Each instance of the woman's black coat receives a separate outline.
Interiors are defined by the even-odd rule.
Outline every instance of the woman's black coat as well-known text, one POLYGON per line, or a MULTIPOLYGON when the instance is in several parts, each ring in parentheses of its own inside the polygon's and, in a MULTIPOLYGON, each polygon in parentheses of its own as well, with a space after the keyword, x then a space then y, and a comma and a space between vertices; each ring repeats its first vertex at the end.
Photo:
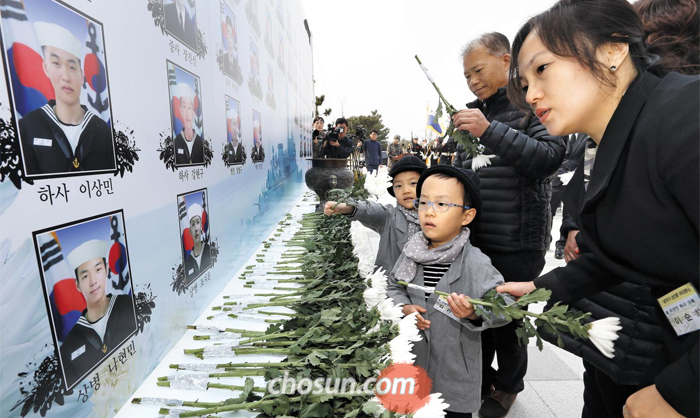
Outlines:
MULTIPOLYGON (((636 311, 638 321, 626 325, 626 333, 662 346, 654 360, 644 372, 640 384, 655 384, 662 396, 682 415, 698 417, 699 372, 698 331, 678 337, 655 300, 689 282, 699 289, 700 133, 698 120, 700 113, 699 98, 700 78, 672 73, 660 79, 646 72, 638 76, 627 90, 606 129, 600 143, 590 181, 583 200, 579 220, 580 234, 586 248, 578 259, 535 280, 536 286, 552 290, 552 300, 568 302, 587 297, 618 284, 628 282, 639 285, 635 294, 618 294, 620 304, 642 304, 646 307, 636 311), (642 326, 646 323, 657 323, 656 327, 642 326)), ((625 345, 616 345, 616 355, 624 356, 634 339, 625 345)), ((632 368, 635 362, 628 362, 625 367, 632 368)))

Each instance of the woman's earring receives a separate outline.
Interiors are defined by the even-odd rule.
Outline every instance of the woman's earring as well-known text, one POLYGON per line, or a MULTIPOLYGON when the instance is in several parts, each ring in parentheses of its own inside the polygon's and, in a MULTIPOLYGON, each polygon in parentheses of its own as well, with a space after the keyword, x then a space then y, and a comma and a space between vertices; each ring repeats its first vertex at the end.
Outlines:
POLYGON ((617 66, 613 65, 610 67, 610 71, 613 72, 615 72, 617 70, 617 66))

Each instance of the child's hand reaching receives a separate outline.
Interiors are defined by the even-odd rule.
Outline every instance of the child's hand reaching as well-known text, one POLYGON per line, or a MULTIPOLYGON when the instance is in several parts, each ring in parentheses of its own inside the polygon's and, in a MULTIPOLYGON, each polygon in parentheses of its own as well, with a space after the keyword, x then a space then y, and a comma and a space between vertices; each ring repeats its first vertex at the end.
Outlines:
POLYGON ((327 201, 324 206, 324 215, 329 216, 339 214, 350 214, 354 208, 344 203, 337 204, 337 202, 331 201, 327 201))
POLYGON ((430 321, 423 318, 420 314, 428 311, 420 305, 404 305, 402 308, 405 316, 409 315, 415 312, 417 313, 416 318, 417 320, 416 325, 419 330, 424 330, 430 328, 430 321))
POLYGON ((466 318, 473 320, 477 319, 478 317, 475 312, 473 305, 466 300, 464 295, 458 295, 453 292, 447 299, 449 305, 452 312, 456 317, 461 319, 466 318))

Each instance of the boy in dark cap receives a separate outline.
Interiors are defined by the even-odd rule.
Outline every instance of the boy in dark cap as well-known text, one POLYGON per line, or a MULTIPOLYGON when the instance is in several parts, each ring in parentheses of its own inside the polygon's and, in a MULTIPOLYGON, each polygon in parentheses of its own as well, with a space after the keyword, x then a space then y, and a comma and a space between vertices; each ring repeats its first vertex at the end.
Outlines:
POLYGON ((388 188, 389 194, 395 197, 397 202, 397 207, 390 205, 384 205, 374 202, 355 202, 349 205, 339 204, 333 209, 337 202, 327 201, 324 210, 325 215, 343 214, 380 234, 380 243, 375 263, 376 267, 383 267, 386 273, 391 271, 403 248, 410 238, 420 230, 417 211, 412 203, 417 198, 416 189, 420 175, 428 168, 420 158, 413 156, 405 156, 393 164, 388 176, 392 177, 392 186, 388 188))
POLYGON ((438 165, 427 170, 421 175, 416 188, 419 198, 415 201, 422 233, 417 233, 409 240, 390 275, 387 294, 396 303, 403 306, 404 315, 417 313, 417 327, 424 332, 423 338, 414 344, 413 351, 416 356, 415 365, 423 367, 433 381, 432 393, 441 393, 449 406, 447 417, 469 417, 480 408, 481 366, 481 352, 480 330, 506 325, 506 320, 496 316, 483 317, 477 316, 473 307, 464 297, 482 298, 486 292, 504 282, 502 276, 492 265, 489 258, 469 242, 470 231, 467 226, 478 218, 481 205, 478 177, 473 171, 449 166, 438 165), (435 295, 435 290, 451 294, 447 297, 435 295), (409 282, 408 288, 397 281, 409 282))

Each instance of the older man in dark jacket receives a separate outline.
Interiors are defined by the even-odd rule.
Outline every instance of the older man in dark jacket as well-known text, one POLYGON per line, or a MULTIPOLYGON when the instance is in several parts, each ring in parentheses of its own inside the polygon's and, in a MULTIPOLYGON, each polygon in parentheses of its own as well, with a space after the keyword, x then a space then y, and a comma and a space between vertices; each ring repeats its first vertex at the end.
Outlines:
MULTIPOLYGON (((528 281, 538 277, 545 264, 544 257, 550 241, 551 221, 550 217, 551 177, 561 165, 565 152, 564 138, 550 136, 536 117, 526 115, 507 100, 505 87, 507 83, 510 60, 508 39, 500 33, 487 33, 466 45, 463 54, 464 74, 470 89, 477 97, 476 101, 466 104, 468 108, 452 116, 456 128, 468 131, 478 137, 487 155, 493 155, 489 165, 478 170, 481 183, 482 213, 479 221, 471 225, 474 245, 491 258, 492 263, 507 281, 528 281)), ((519 345, 516 333, 517 321, 504 327, 485 331, 482 335, 483 374, 482 397, 486 398, 479 412, 482 418, 505 417, 518 393, 525 389, 523 380, 527 369, 527 346, 519 345), (498 357, 498 370, 494 370, 491 365, 496 352, 498 357)), ((453 164, 458 167, 471 168, 471 156, 459 146, 453 164)))

